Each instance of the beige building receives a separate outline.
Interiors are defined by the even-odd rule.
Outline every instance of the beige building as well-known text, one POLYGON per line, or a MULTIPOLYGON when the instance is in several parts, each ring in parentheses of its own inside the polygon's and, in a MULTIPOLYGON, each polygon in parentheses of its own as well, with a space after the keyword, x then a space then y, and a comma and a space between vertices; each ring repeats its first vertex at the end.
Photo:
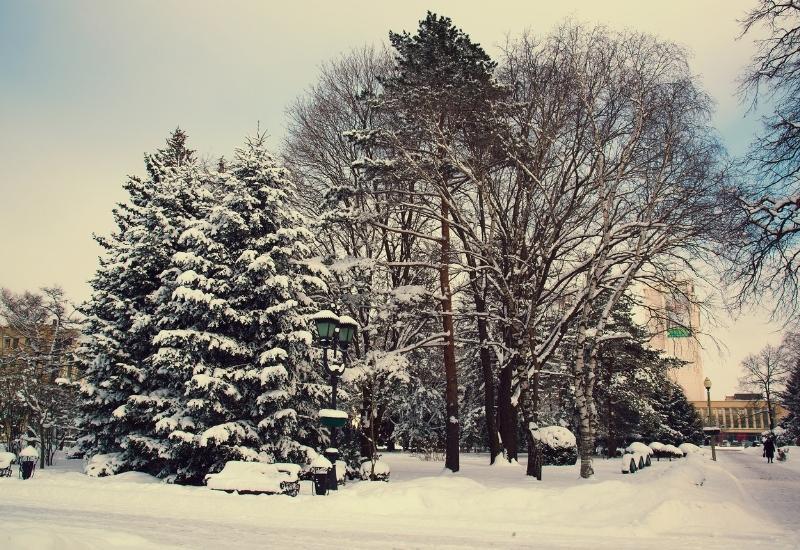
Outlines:
POLYGON ((672 379, 682 386, 689 401, 697 401, 705 399, 704 376, 699 343, 695 337, 700 327, 700 312, 694 301, 694 286, 691 282, 681 283, 678 291, 671 293, 663 292, 650 288, 644 290, 645 304, 649 311, 648 329, 651 335, 650 346, 689 363, 680 369, 671 372, 672 379))
MULTIPOLYGON (((767 407, 760 394, 744 393, 736 393, 731 396, 726 396, 724 401, 711 401, 711 422, 708 421, 708 404, 706 400, 693 401, 692 405, 698 410, 705 424, 719 426, 721 431, 717 438, 719 442, 724 441, 735 442, 754 441, 759 439, 762 432, 770 429, 767 407)), ((779 405, 774 405, 775 425, 777 426, 787 413, 785 409, 779 405)))

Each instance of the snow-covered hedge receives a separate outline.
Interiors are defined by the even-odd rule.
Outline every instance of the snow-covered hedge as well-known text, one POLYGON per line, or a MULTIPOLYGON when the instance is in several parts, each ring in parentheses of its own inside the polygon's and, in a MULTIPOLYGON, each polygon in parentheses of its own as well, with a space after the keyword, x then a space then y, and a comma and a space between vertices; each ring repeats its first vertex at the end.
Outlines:
POLYGON ((106 454, 100 454, 92 456, 84 469, 85 474, 94 477, 103 477, 117 474, 123 466, 120 453, 110 453, 106 454))
POLYGON ((629 453, 639 453, 647 455, 653 455, 654 451, 651 447, 641 442, 633 442, 624 450, 629 453))
POLYGON ((683 452, 684 456, 691 454, 696 453, 701 451, 700 447, 694 444, 686 442, 681 444, 678 448, 683 452))
POLYGON ((684 453, 678 448, 672 445, 665 445, 663 451, 667 456, 672 457, 683 457, 684 453))
POLYGON ((531 435, 538 442, 542 452, 544 465, 575 465, 578 459, 578 455, 576 439, 573 433, 566 428, 559 426, 549 426, 531 430, 531 435))

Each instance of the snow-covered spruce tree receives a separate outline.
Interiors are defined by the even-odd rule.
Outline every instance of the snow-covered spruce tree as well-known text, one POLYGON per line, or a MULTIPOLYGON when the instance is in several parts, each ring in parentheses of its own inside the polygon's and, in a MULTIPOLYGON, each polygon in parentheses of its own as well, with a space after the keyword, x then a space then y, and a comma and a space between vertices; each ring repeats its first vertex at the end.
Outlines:
POLYGON ((157 306, 153 294, 160 286, 159 276, 170 263, 183 220, 194 217, 197 206, 193 192, 197 185, 198 166, 193 151, 186 147, 187 135, 177 128, 168 138, 166 147, 145 156, 146 177, 130 177, 124 186, 130 198, 112 210, 117 229, 108 237, 94 237, 104 251, 99 267, 91 283, 93 290, 91 297, 80 309, 86 317, 85 338, 80 354, 86 370, 81 389, 82 399, 81 444, 87 455, 112 454, 115 471, 137 469, 156 473, 161 469, 159 448, 150 446, 154 433, 153 417, 167 406, 155 380, 150 379, 148 361, 154 352, 153 337, 157 331, 153 315, 157 306))
POLYGON ((633 321, 631 310, 633 303, 629 296, 625 296, 612 312, 611 321, 608 326, 609 331, 629 335, 629 337, 609 340, 601 345, 596 400, 598 404, 598 433, 612 457, 617 448, 636 440, 659 441, 677 445, 684 442, 699 443, 702 439, 702 425, 698 413, 688 401, 681 387, 669 378, 669 371, 683 367, 685 363, 675 358, 664 356, 658 351, 647 346, 649 335, 645 329, 633 321))
POLYGON ((266 150, 263 134, 247 140, 226 170, 210 174, 211 186, 221 198, 202 220, 195 221, 180 235, 171 266, 163 275, 165 301, 159 309, 160 330, 154 341, 159 347, 152 364, 183 397, 156 418, 159 433, 169 441, 169 477, 181 483, 200 483, 208 472, 220 470, 228 460, 298 461, 304 453, 304 444, 316 442, 316 416, 323 390, 310 363, 311 333, 307 330, 306 315, 315 310, 313 296, 327 289, 309 259, 313 237, 287 201, 294 189, 285 172, 266 150))
POLYGON ((785 437, 787 441, 797 442, 800 438, 800 335, 791 332, 784 340, 783 346, 786 350, 786 359, 789 364, 789 374, 785 386, 779 395, 781 404, 787 409, 788 413, 779 426, 786 430, 785 437))

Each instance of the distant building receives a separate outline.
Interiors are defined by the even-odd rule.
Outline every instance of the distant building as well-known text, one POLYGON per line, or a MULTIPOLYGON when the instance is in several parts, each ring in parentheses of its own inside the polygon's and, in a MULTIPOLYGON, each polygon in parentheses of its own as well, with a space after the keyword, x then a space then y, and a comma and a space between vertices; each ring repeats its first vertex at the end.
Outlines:
MULTIPOLYGON (((28 411, 15 399, 10 399, 25 376, 29 376, 30 370, 25 368, 31 343, 28 338, 11 327, 0 325, 0 443, 10 442, 25 434, 29 420, 28 411)), ((54 383, 56 379, 63 378, 75 381, 80 375, 80 370, 74 361, 67 360, 65 355, 64 361, 49 368, 34 369, 41 382, 54 383)), ((41 345, 45 345, 54 339, 51 325, 43 325, 36 332, 35 339, 40 339, 41 345)), ((70 328, 67 339, 70 350, 74 350, 78 343, 79 332, 70 328)))
MULTIPOLYGON (((711 401, 711 425, 720 426, 721 433, 717 437, 717 443, 724 441, 735 442, 755 441, 759 439, 761 433, 769 429, 769 420, 766 403, 762 398, 761 394, 753 393, 734 393, 734 395, 725 397, 723 401, 711 401)), ((708 418, 708 404, 706 400, 698 400, 691 403, 697 409, 704 421, 704 425, 709 425, 708 418)), ((781 405, 775 405, 775 426, 786 416, 787 412, 781 405)))

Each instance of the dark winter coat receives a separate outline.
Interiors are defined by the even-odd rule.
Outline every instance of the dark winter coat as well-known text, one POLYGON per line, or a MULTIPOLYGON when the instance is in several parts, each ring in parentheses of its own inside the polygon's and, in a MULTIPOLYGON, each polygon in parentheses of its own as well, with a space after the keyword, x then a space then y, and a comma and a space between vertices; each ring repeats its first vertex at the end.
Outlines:
POLYGON ((770 439, 768 439, 764 444, 764 456, 768 458, 773 458, 774 456, 775 450, 775 446, 774 442, 770 439))

